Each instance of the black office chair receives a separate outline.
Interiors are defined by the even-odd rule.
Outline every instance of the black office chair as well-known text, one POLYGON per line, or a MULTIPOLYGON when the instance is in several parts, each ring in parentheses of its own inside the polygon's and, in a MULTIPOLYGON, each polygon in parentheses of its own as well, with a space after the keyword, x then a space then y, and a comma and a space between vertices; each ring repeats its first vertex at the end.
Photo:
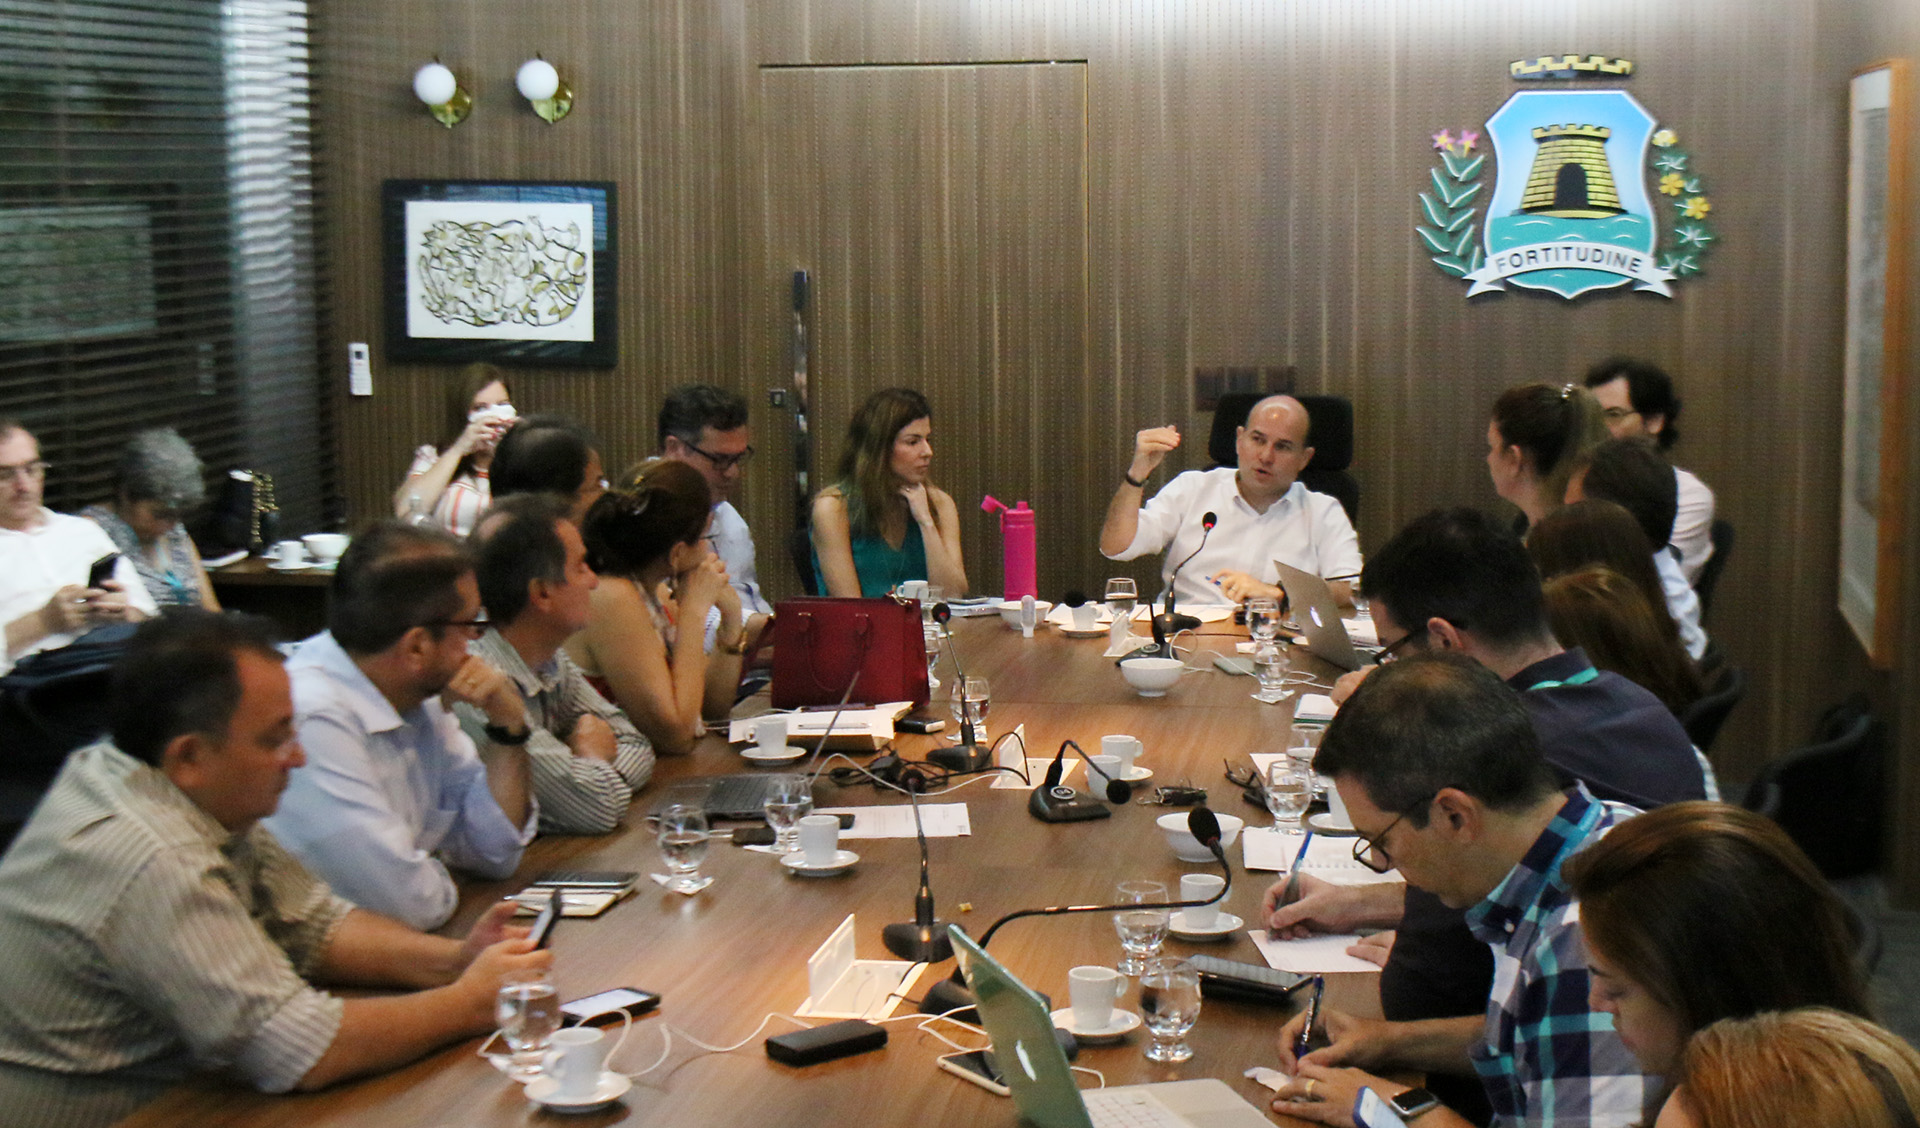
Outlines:
POLYGON ((1710 609, 1715 588, 1726 566, 1735 542, 1735 531, 1731 522, 1717 517, 1710 525, 1710 541, 1714 550, 1703 566, 1693 585, 1701 606, 1701 617, 1704 623, 1710 609))
MULTIPOLYGON (((1315 456, 1298 478, 1307 488, 1333 497, 1340 501, 1350 522, 1356 522, 1360 486, 1347 471, 1352 461, 1354 412, 1347 397, 1324 395, 1296 395, 1311 417, 1308 444, 1315 449, 1315 456)), ((1220 397, 1213 416, 1207 449, 1214 466, 1237 467, 1235 433, 1246 421, 1253 405, 1271 393, 1227 393, 1220 397)))
POLYGON ((789 534, 787 547, 790 559, 803 590, 808 596, 818 596, 822 594, 820 582, 813 566, 810 528, 802 524, 789 534))
POLYGON ((1829 878, 1853 877, 1878 870, 1881 861, 1884 817, 1884 729, 1860 700, 1830 710, 1815 731, 1815 742, 1775 760, 1749 785, 1742 805, 1775 820, 1829 878))
POLYGON ((1709 750, 1731 712, 1744 696, 1748 686, 1748 677, 1743 668, 1723 664, 1706 694, 1682 712, 1678 718, 1693 744, 1704 754, 1709 750))

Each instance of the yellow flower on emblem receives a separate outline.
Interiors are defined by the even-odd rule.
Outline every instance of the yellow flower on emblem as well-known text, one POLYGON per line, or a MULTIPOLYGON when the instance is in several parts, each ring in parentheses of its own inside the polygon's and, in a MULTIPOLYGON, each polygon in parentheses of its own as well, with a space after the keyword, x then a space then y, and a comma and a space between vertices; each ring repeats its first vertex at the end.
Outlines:
POLYGON ((1656 132, 1651 139, 1654 146, 1665 148, 1674 145, 1677 141, 1677 136, 1672 130, 1663 129, 1656 132))
POLYGON ((1711 204, 1705 196, 1696 196, 1687 200, 1684 209, 1684 213, 1688 218, 1697 219, 1704 219, 1711 210, 1711 204))
POLYGON ((1682 192, 1685 181, 1684 177, 1676 173, 1669 173, 1662 176, 1659 183, 1659 192, 1671 196, 1677 196, 1682 192))

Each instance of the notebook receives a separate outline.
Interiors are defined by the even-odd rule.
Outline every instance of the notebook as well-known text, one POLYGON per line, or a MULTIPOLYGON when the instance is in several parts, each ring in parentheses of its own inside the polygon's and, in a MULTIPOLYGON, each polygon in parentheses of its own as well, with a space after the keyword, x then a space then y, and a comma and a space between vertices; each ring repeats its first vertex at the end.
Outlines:
POLYGON ((996 1065, 1025 1123, 1047 1128, 1272 1128, 1272 1120, 1222 1082, 1210 1079, 1107 1088, 1083 1094, 1076 1085, 1043 1000, 957 927, 949 927, 955 953, 991 1042, 996 1065))

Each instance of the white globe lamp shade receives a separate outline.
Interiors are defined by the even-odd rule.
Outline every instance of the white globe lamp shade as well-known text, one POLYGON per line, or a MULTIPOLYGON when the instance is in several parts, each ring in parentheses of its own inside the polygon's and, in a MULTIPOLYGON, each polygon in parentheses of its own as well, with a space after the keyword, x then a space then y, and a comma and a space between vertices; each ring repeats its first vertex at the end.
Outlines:
POLYGON ((417 97, 428 106, 443 106, 453 100, 458 88, 456 77, 451 70, 442 64, 435 62, 424 65, 417 70, 413 80, 413 89, 417 97))
POLYGON ((543 59, 535 58, 523 63, 516 74, 516 85, 519 92, 530 101, 538 101, 553 98, 560 86, 559 76, 555 68, 543 59))

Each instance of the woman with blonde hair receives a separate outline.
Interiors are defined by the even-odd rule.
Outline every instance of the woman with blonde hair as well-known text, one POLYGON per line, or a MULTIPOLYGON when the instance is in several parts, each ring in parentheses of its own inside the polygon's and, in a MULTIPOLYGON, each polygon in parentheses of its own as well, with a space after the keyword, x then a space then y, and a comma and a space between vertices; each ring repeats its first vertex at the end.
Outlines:
POLYGON ((956 508, 951 496, 928 481, 932 456, 930 407, 919 391, 890 387, 872 394, 851 418, 836 482, 817 495, 812 506, 811 532, 815 570, 824 593, 833 596, 883 596, 906 580, 928 580, 956 596, 968 590, 956 508))
POLYGON ((1808 1008, 1719 1021, 1696 1033, 1685 1048, 1677 1087, 1654 1124, 1660 1128, 1914 1128, 1920 1109, 1920 1053, 1896 1035, 1855 1015, 1826 1008, 1808 1008))
POLYGON ((1569 480, 1582 455, 1609 438, 1602 409, 1590 391, 1573 384, 1534 383, 1509 388, 1497 398, 1488 426, 1486 462, 1498 495, 1520 508, 1529 528, 1562 504, 1569 480))

